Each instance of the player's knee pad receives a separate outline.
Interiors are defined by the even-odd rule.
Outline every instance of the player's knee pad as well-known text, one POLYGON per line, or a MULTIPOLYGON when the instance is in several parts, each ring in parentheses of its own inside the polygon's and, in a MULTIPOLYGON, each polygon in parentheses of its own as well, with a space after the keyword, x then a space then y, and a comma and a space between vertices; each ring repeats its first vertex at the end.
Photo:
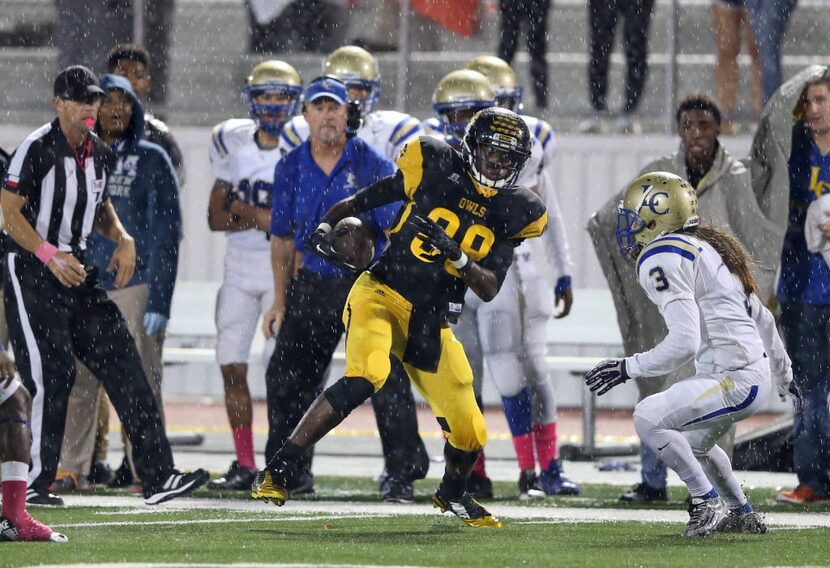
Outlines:
POLYGON ((501 397, 512 397, 517 395, 521 392, 525 385, 525 379, 523 370, 516 351, 501 351, 493 353, 489 353, 485 355, 485 360, 492 379, 501 397))
POLYGON ((455 448, 462 451, 475 452, 482 449, 486 445, 487 437, 486 425, 482 414, 479 412, 470 419, 465 420, 463 424, 456 424, 448 434, 448 442, 455 448))
POLYGON ((333 408, 345 417, 355 408, 361 404, 374 393, 374 386, 370 381, 362 377, 342 377, 335 383, 324 391, 324 395, 333 408))

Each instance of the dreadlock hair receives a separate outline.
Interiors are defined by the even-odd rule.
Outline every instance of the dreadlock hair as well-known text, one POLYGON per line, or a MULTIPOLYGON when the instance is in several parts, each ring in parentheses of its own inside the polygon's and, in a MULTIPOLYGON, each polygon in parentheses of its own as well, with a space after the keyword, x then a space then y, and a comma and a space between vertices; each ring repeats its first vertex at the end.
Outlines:
POLYGON ((683 231, 707 242, 720 256, 729 271, 738 277, 743 285, 744 293, 748 296, 757 290, 757 284, 749 267, 755 262, 745 250, 737 238, 727 231, 710 226, 703 226, 699 225, 683 231))

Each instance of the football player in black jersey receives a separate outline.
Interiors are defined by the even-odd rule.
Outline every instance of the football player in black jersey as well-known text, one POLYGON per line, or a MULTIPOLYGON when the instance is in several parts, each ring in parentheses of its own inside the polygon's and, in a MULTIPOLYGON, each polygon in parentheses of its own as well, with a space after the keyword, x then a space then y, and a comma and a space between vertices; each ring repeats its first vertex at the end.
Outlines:
POLYGON ((438 140, 423 136, 407 144, 396 161, 400 171, 333 205, 309 241, 309 249, 337 263, 339 255, 331 249, 334 239, 332 228, 340 219, 395 201, 405 202, 390 233, 390 244, 377 262, 357 278, 342 314, 347 331, 345 375, 316 399, 288 440, 253 482, 252 497, 282 505, 287 498, 286 482, 303 453, 383 385, 390 371, 390 353, 402 360, 410 378, 429 403, 446 435, 444 477, 432 500, 435 506, 458 515, 468 526, 499 527, 501 523, 466 492, 466 482, 478 451, 486 444, 486 424, 474 397, 472 372, 461 345, 448 325, 460 315, 467 286, 487 302, 496 296, 513 258, 513 250, 526 238, 539 237, 548 225, 545 204, 530 190, 514 184, 531 150, 530 134, 523 120, 510 110, 495 107, 480 111, 471 121, 464 135, 461 152, 438 140))

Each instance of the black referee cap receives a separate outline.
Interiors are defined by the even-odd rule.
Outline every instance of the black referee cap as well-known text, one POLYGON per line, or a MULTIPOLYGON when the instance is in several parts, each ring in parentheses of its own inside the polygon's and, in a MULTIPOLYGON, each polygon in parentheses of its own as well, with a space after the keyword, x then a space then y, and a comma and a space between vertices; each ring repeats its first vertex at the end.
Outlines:
POLYGON ((88 68, 81 65, 74 65, 66 68, 59 72, 54 83, 54 96, 78 102, 85 102, 105 97, 105 92, 101 89, 97 76, 88 68))

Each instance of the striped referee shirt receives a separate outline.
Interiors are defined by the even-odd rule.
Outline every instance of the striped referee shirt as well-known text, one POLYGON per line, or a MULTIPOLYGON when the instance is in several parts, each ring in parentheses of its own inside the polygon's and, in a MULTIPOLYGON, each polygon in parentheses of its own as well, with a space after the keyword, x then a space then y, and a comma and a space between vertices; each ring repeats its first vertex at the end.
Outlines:
MULTIPOLYGON (((94 134, 90 134, 92 150, 81 164, 77 152, 70 145, 60 128, 59 122, 56 118, 52 123, 43 126, 30 134, 14 152, 2 184, 3 189, 27 198, 27 202, 21 211, 27 220, 40 236, 63 251, 72 253, 82 260, 87 244, 87 238, 92 230, 99 205, 109 198, 106 186, 107 178, 111 168, 112 154, 105 144, 94 134)), ((10 239, 10 251, 25 252, 10 239)))

